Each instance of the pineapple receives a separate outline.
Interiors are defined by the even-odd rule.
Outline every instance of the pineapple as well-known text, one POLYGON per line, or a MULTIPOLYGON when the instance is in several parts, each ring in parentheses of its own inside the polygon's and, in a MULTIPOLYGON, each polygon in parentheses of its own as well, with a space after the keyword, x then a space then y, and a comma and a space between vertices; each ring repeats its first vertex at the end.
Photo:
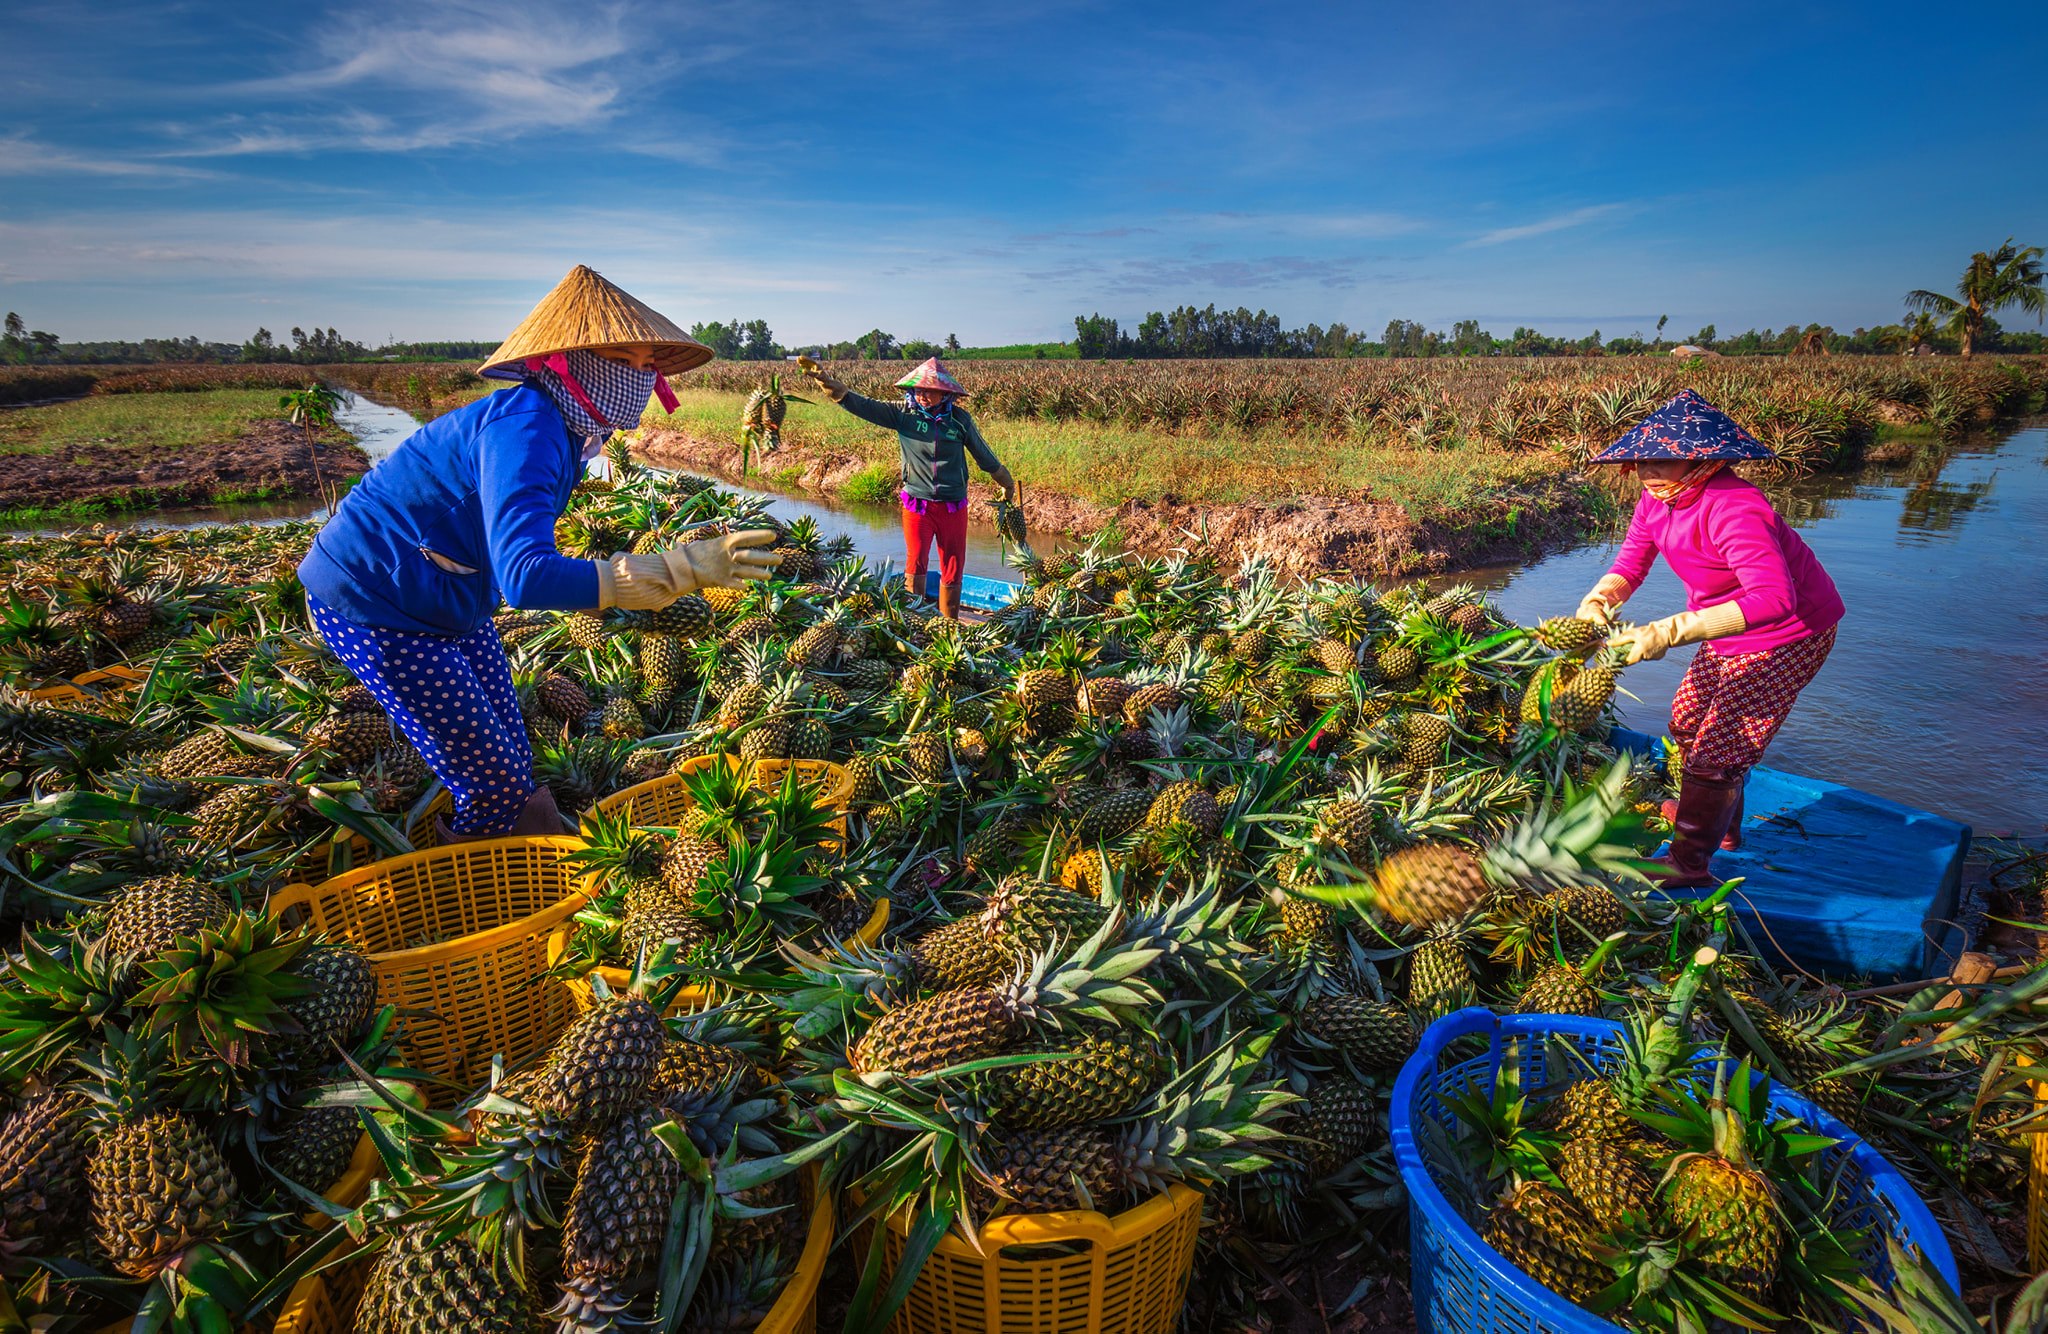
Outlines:
POLYGON ((969 1077, 969 1086, 987 1113, 1008 1129, 1055 1129, 1108 1119, 1123 1114, 1147 1097, 1169 1068, 1156 1044, 1141 1035, 1106 1034, 1088 1036, 1066 1042, 1032 1043, 1009 1049, 1004 1055, 1060 1053, 1064 1058, 990 1069, 969 1077))
POLYGON ((1403 684, 1413 679, 1421 668, 1421 657, 1414 648, 1398 641, 1388 641, 1377 648, 1373 654, 1373 662, 1379 676, 1388 683, 1403 684))
POLYGON ((156 766, 159 773, 170 779, 190 779, 236 772, 243 755, 224 732, 209 727, 193 733, 167 751, 156 766))
POLYGON ((1419 769, 1427 769, 1441 762, 1445 749, 1451 738, 1452 730, 1447 720, 1432 714, 1409 714, 1403 721, 1402 756, 1419 769))
POLYGON ((1147 727, 1149 719, 1154 712, 1169 713, 1186 703, 1186 697, 1179 687, 1169 682, 1157 681, 1130 690, 1123 707, 1124 718, 1129 728, 1140 729, 1147 727))
POLYGON ((1256 1142, 1277 1133, 1259 1123, 1292 1098, 1272 1085, 1251 1082, 1248 1060, 1228 1046, 1164 1087, 1116 1126, 1087 1125, 1021 1131, 996 1141, 986 1149, 987 1183, 999 1197, 1025 1213, 1083 1209, 1106 1211, 1160 1194, 1178 1180, 1200 1185, 1269 1165, 1254 1149, 1256 1142))
POLYGON ((1492 1208, 1481 1232, 1487 1244, 1544 1286, 1583 1307, 1610 1283, 1610 1274, 1595 1252, 1594 1221, 1566 1196, 1533 1180, 1522 1184, 1492 1208))
POLYGON ((541 676, 535 686, 535 697, 540 706, 549 716, 562 721, 573 721, 580 718, 590 710, 591 702, 587 693, 579 683, 557 672, 548 672, 541 676))
POLYGON ((1595 728, 1616 691, 1618 671, 1611 662, 1594 661, 1585 666, 1552 696, 1553 719, 1560 729, 1583 733, 1595 728))
POLYGON ((1524 1014, 1569 1014, 1587 1016, 1599 1016, 1602 1004, 1601 994, 1591 981, 1626 936, 1618 933, 1604 940, 1584 963, 1555 963, 1543 968, 1527 981, 1516 1001, 1516 1012, 1524 1014))
POLYGON ((352 945, 332 944, 311 948, 296 961, 293 973, 310 987, 307 993, 286 1001, 285 1010, 299 1026, 302 1047, 324 1059, 331 1055, 332 1044, 351 1047, 376 1008, 376 979, 366 956, 352 945))
POLYGON ((848 1052, 849 1065, 858 1073, 888 1070, 905 1075, 921 1074, 1000 1052, 1035 1028, 1057 1025, 1064 1011, 1085 1007, 1095 1014, 1121 1014, 1157 1001, 1157 992, 1132 974, 1157 954, 1150 940, 1107 944, 1098 939, 1087 942, 1063 958, 1050 953, 1039 956, 1029 967, 997 986, 953 989, 891 1008, 880 1015, 848 1052))
POLYGON ((1116 839, 1145 822, 1154 804, 1153 794, 1146 789, 1133 787, 1113 790, 1101 794, 1084 807, 1076 828, 1076 836, 1086 844, 1116 839))
POLYGON ((1589 872, 1619 871, 1633 864, 1636 849, 1620 841, 1617 833, 1627 821, 1624 805, 1627 765, 1619 761, 1559 809, 1533 808, 1504 835, 1477 852, 1446 841, 1423 842, 1394 852, 1382 862, 1375 873, 1374 898, 1379 911, 1406 925, 1421 926, 1464 915, 1497 887, 1556 885, 1583 882, 1589 872))
POLYGON ((226 921, 232 910, 229 902, 211 886, 185 875, 168 875, 133 882, 119 890, 108 911, 104 938, 108 949, 115 957, 141 964, 162 955, 177 940, 195 935, 202 929, 226 921))
POLYGON ((600 612, 573 612, 564 617, 565 628, 570 639, 577 647, 592 651, 602 650, 609 642, 613 633, 612 627, 600 612))
POLYGON ((306 733, 306 746, 329 751, 343 765, 365 764, 380 750, 392 743, 394 733, 389 717, 379 710, 374 712, 337 713, 323 719, 306 733))
POLYGON ((1576 1138, 1567 1141, 1560 1149, 1556 1166, 1557 1175, 1571 1195, 1601 1230, 1614 1231, 1634 1223, 1648 1222, 1652 1216, 1656 1185, 1647 1172, 1626 1153, 1617 1152, 1615 1142, 1596 1138, 1576 1138))
POLYGON ((1328 1076, 1316 1082, 1293 1132, 1310 1144, 1306 1157, 1309 1170, 1320 1177, 1336 1173, 1371 1148, 1380 1129, 1376 1095, 1354 1081, 1340 1076, 1328 1076))
POLYGON ((1396 1070, 1416 1048, 1415 1026, 1407 1013, 1395 1005, 1373 1001, 1365 996, 1348 992, 1335 992, 1312 999, 1303 1007, 1298 1021, 1303 1031, 1347 1055, 1361 1067, 1371 1070, 1396 1070))
POLYGON ((659 1014, 645 998, 635 995, 606 995, 573 1022, 552 1047, 530 1097, 534 1107, 590 1130, 600 1130, 640 1101, 658 1068, 664 1034, 659 1014))
POLYGON ((1666 1219, 1681 1232, 1695 1261, 1745 1295, 1760 1299, 1771 1289, 1787 1236, 1775 1185, 1757 1168, 1746 1148, 1742 1126, 1734 1111, 1717 1101, 1710 1106, 1713 1150, 1682 1155, 1669 1170, 1662 1189, 1666 1219))
POLYGON ((905 756, 914 777, 923 782, 937 782, 943 780, 951 770, 951 758, 944 734, 928 731, 910 735, 905 742, 905 756))
POLYGON ((1568 617, 1557 617, 1542 621, 1535 630, 1535 638, 1546 647, 1574 659, 1583 658, 1607 638, 1607 631, 1595 621, 1568 617))
POLYGON ((342 1176, 350 1164, 362 1134, 362 1120, 357 1108, 342 1106, 308 1108, 289 1115, 264 1153, 269 1168, 281 1177, 314 1192, 324 1192, 342 1176))
POLYGON ((32 1093, 0 1122, 0 1247, 11 1253, 56 1254, 68 1248, 76 1231, 86 1222, 89 1204, 87 1166, 91 1137, 87 1097, 75 1088, 51 1088, 32 1093))
POLYGON ((1536 904, 1536 920, 1549 924, 1550 932, 1569 962, 1583 962, 1608 937, 1626 928, 1631 920, 1628 910, 1611 890, 1599 885, 1570 885, 1544 896, 1536 904))
POLYGON ((240 1193, 233 1173, 208 1134, 182 1112, 154 1110, 149 1069, 158 1059, 157 1051, 116 1032, 102 1057, 85 1063, 92 1080, 86 1091, 96 1105, 101 1128, 86 1166, 94 1244, 117 1271, 137 1279, 152 1279, 193 1246, 222 1239, 235 1219, 240 1193))
POLYGON ((1440 929, 1416 946, 1410 955, 1407 994, 1410 1005, 1423 1013, 1439 1016, 1461 1006, 1474 991, 1476 980, 1460 933, 1454 929, 1440 929))
POLYGON ((1581 672, 1579 664, 1569 659, 1557 659, 1542 663, 1532 675, 1520 698, 1519 715, 1522 722, 1541 726, 1547 721, 1562 727, 1563 721, 1560 707, 1572 683, 1581 672))
POLYGON ((1192 829, 1197 837, 1204 841, 1213 840, 1221 833, 1224 812, 1215 797, 1195 782, 1179 780, 1162 789, 1152 801, 1145 817, 1146 826, 1155 831, 1163 831, 1174 825, 1184 825, 1192 829))
POLYGON ((701 593, 684 594, 665 607, 645 613, 647 630, 672 637, 685 643, 707 638, 715 631, 715 619, 711 603, 701 593))
POLYGON ((1545 1119, 1567 1137, 1574 1140, 1612 1144, 1633 1140, 1639 1136, 1637 1125, 1611 1083, 1602 1079, 1582 1079, 1567 1086, 1545 1110, 1545 1119))
POLYGON ((1105 719, 1122 717, 1133 689, 1121 678, 1111 677, 1087 678, 1081 682, 1076 693, 1076 703, 1079 710, 1092 718, 1105 719))
POLYGON ((353 1334, 534 1334, 537 1324, 531 1298, 504 1265, 483 1254, 466 1234, 443 1238, 433 1226, 422 1224, 398 1230, 371 1267, 355 1317, 353 1334))
POLYGON ((632 1284, 646 1271, 658 1265, 674 1198, 685 1177, 683 1165, 652 1131, 670 1115, 651 1104, 628 1111, 591 1142, 582 1159, 562 1227, 563 1295, 551 1313, 570 1321, 581 1315, 596 1315, 606 1326, 613 1322, 603 1314, 622 1306, 632 1284))

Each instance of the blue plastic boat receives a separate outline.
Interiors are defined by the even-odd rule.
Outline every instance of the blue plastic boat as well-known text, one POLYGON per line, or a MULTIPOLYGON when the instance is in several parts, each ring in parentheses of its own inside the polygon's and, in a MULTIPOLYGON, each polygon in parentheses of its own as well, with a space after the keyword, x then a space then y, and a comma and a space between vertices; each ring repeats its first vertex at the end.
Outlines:
MULTIPOLYGON (((1713 871, 1726 879, 1743 878, 1733 901, 1755 941, 1780 964, 1835 978, 1864 974, 1881 981, 1945 975, 1957 944, 1961 875, 1973 835, 1967 825, 1840 785, 1760 766, 1751 772, 1745 790, 1744 847, 1714 854, 1713 871)), ((1659 745, 1659 738, 1618 728, 1611 738, 1616 747, 1644 754, 1659 745)))
MULTIPOLYGON (((1971 829, 1960 823, 1833 783, 1760 767, 1751 773, 1745 795, 1744 848, 1715 855, 1714 870, 1725 878, 1743 878, 1733 903, 1757 944, 1779 964, 1834 978, 1866 975, 1878 981, 1944 975, 1961 933, 1956 923, 1963 865, 1970 847, 1971 829)), ((962 607, 987 613, 1009 605, 1021 592, 1017 583, 969 576, 963 583, 962 607)), ((1611 739, 1618 748, 1647 753, 1659 742, 1648 735, 1618 728, 1611 739)), ((937 574, 928 574, 927 592, 936 597, 937 574)))

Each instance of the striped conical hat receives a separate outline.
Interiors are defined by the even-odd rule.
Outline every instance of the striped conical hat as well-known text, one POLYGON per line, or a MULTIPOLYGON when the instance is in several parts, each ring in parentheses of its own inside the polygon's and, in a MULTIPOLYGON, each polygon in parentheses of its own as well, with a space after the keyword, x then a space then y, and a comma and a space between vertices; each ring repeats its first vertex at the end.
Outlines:
POLYGON ((923 389, 934 389, 959 397, 967 397, 967 391, 943 366, 935 355, 928 359, 896 382, 897 387, 908 390, 923 389))
POLYGON ((478 371, 485 377, 514 380, 524 377, 526 359, 577 349, 598 351, 639 346, 652 346, 657 369, 666 377, 681 374, 712 360, 715 354, 672 322, 587 267, 578 264, 529 314, 478 371))

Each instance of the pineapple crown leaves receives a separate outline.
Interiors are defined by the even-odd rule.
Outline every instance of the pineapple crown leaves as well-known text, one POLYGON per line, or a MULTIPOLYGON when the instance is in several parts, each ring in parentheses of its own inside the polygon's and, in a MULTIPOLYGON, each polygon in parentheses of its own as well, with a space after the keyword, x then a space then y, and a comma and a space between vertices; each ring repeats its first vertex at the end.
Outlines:
POLYGON ((5 984, 0 986, 0 1071, 11 1077, 47 1071, 123 1014, 127 989, 123 969, 101 940, 85 943, 65 934, 29 932, 23 935, 21 952, 10 959, 5 984))
POLYGON ((255 1053, 251 1039, 293 1034, 300 1028, 285 1010, 285 1002, 310 993, 312 985, 295 974, 294 966, 316 942, 312 935, 291 933, 272 917, 244 912, 183 938, 142 966, 133 1006, 149 1008, 141 1030, 149 1039, 163 1039, 171 1060, 181 1063, 201 1056, 234 1069, 247 1066, 255 1053))
POLYGON ((1593 782, 1581 788, 1567 783, 1557 804, 1534 804, 1507 832, 1484 848, 1484 863, 1491 877, 1502 883, 1519 882, 1551 888, 1588 881, 1592 876, 1605 875, 1641 881, 1646 864, 1635 841, 1643 827, 1643 818, 1629 808, 1626 790, 1629 769, 1626 762, 1618 761, 1604 769, 1593 782))
POLYGON ((103 1032, 103 1040, 92 1050, 74 1058, 74 1063, 86 1076, 80 1088, 93 1105, 93 1116, 102 1126, 129 1123, 149 1114, 158 1104, 158 1086, 163 1054, 163 1041, 110 1025, 103 1032))
POLYGON ((1120 1022, 1137 1012, 1163 1003, 1158 991, 1140 976, 1166 953, 1163 941, 1154 934, 1139 940, 1120 940, 1121 917, 1113 913, 1088 940, 1062 954, 1056 946, 1024 962, 1010 982, 999 988, 1021 1016, 1051 1026, 1069 1018, 1089 1018, 1112 1023, 1120 1022))
POLYGON ((1181 1180, 1205 1186, 1231 1176, 1255 1172, 1272 1165, 1291 1137, 1272 1122, 1301 1099, 1266 1074, 1265 1056, 1275 1036, 1270 1031, 1247 1038, 1226 1039, 1204 1058, 1192 1063, 1138 1107, 1113 1122, 1122 1126, 1117 1145, 1131 1183, 1142 1193, 1156 1193, 1181 1180))
POLYGON ((625 807, 607 813, 592 807, 581 819, 580 835, 585 846, 564 855, 563 861, 589 877, 592 890, 599 895, 621 889, 630 882, 649 878, 659 873, 663 842, 656 833, 632 825, 630 813, 625 807))
POLYGON ((1559 1136, 1538 1124, 1521 1084, 1522 1061, 1503 1058, 1490 1091, 1469 1082, 1460 1093, 1444 1100, 1457 1114, 1457 1128, 1432 1127, 1433 1132, 1453 1136, 1466 1145, 1443 1161, 1469 1164, 1479 1173, 1480 1183, 1468 1183, 1475 1198, 1488 1199, 1501 1188, 1531 1179, 1560 1190, 1564 1188, 1550 1164, 1560 1144, 1559 1136))
POLYGON ((2008 1307, 2004 1326, 1983 1324, 1919 1248, 1902 1244, 1894 1237, 1885 1240, 1893 1281, 1888 1295, 1872 1292, 1867 1282, 1835 1281, 1841 1291, 1879 1323, 1886 1334, 1985 1334, 1987 1328, 1994 1334, 2037 1334, 2048 1329, 2048 1272, 2035 1277, 2008 1307))
POLYGON ((817 919, 818 915, 802 900, 829 882, 824 876, 813 873, 808 866, 817 849, 785 838, 770 836, 751 847, 743 843, 736 844, 706 869, 692 892, 693 911, 706 916, 723 913, 742 921, 755 915, 784 929, 817 919))

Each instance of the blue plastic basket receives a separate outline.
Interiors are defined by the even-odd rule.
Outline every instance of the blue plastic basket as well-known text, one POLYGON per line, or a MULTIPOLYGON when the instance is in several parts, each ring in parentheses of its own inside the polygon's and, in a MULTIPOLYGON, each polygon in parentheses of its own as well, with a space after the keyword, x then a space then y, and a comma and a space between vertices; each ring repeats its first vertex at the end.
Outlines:
MULTIPOLYGON (((1410 1200, 1412 1289, 1421 1334, 1623 1334, 1621 1327, 1586 1311, 1536 1283, 1489 1246, 1457 1212, 1438 1186, 1434 1150, 1417 1131, 1430 1122, 1452 1129, 1458 1115, 1444 1100, 1471 1088, 1490 1095, 1506 1042, 1515 1040, 1522 1088, 1533 1100, 1546 1088, 1563 1085, 1583 1072, 1579 1063, 1557 1049, 1567 1042, 1595 1069, 1606 1069, 1619 1059, 1623 1029, 1610 1021, 1569 1016, 1499 1016, 1482 1006, 1456 1011, 1428 1027, 1397 1079, 1392 1098, 1391 1135, 1397 1164, 1410 1200), (1487 1049, 1452 1060, 1446 1050, 1459 1038, 1484 1038, 1487 1049)), ((1769 1098, 1773 1112, 1795 1116, 1839 1143, 1820 1152, 1822 1166, 1838 1183, 1835 1222, 1844 1228, 1870 1228, 1873 1244, 1862 1258, 1865 1272, 1888 1283, 1891 1275, 1883 1240, 1886 1233, 1918 1247, 1952 1287, 1959 1284, 1954 1258, 1937 1223, 1904 1177, 1849 1128, 1815 1104, 1774 1084, 1769 1098)))

